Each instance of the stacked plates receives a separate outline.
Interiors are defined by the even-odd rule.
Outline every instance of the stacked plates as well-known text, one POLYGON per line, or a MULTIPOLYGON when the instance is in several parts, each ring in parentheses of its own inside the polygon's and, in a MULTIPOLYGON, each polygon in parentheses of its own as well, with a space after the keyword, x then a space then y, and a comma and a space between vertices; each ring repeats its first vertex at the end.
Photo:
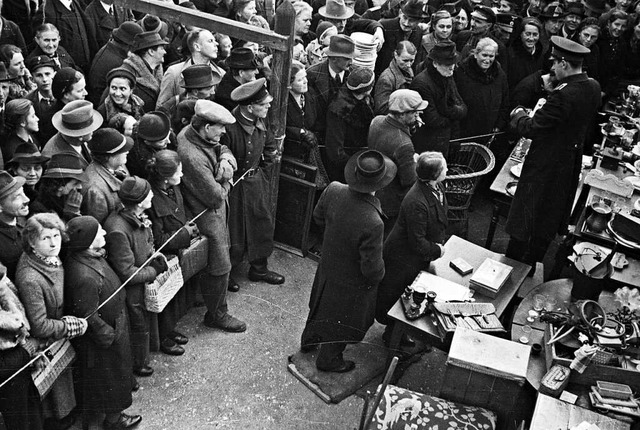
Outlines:
POLYGON ((623 245, 633 249, 640 249, 640 243, 636 242, 633 240, 619 233, 614 230, 612 225, 612 221, 609 221, 608 225, 607 223, 608 230, 617 242, 623 245))
POLYGON ((351 64, 355 67, 362 67, 374 70, 377 57, 377 43, 375 40, 373 35, 361 32, 355 32, 350 35, 355 44, 355 52, 356 56, 351 64))

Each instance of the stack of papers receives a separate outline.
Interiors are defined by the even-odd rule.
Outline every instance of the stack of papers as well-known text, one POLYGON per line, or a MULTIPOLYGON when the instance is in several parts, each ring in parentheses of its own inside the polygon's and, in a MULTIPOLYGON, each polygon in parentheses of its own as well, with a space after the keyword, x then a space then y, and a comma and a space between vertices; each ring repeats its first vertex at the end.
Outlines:
POLYGON ((512 267, 487 257, 484 261, 471 277, 470 282, 470 288, 474 289, 482 294, 491 298, 495 298, 498 293, 509 277, 513 269, 512 267))

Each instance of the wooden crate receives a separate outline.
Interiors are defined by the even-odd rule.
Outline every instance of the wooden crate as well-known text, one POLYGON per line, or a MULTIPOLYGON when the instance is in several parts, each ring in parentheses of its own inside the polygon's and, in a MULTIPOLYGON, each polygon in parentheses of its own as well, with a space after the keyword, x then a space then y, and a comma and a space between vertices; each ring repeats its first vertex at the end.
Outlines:
MULTIPOLYGON (((629 385, 635 390, 640 389, 640 372, 636 370, 626 369, 592 362, 581 374, 573 370, 571 371, 570 382, 577 384, 590 386, 595 385, 597 380, 619 383, 629 385)), ((545 330, 545 334, 544 338, 547 370, 551 368, 554 364, 559 364, 569 368, 574 356, 568 357, 560 353, 560 348, 555 343, 551 345, 546 344, 555 332, 553 327, 549 323, 545 330)))

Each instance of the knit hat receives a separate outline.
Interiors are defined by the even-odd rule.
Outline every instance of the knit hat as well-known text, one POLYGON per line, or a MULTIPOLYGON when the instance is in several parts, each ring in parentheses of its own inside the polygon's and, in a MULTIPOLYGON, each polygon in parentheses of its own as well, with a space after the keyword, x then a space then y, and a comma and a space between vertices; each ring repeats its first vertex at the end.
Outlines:
POLYGON ((357 92, 364 92, 372 86, 374 82, 374 72, 368 68, 361 67, 355 69, 351 72, 347 78, 346 85, 349 90, 357 92))
POLYGON ((151 190, 149 182, 137 176, 131 176, 124 179, 118 192, 119 197, 124 204, 137 204, 145 200, 151 190))
POLYGON ((143 32, 142 27, 136 23, 131 21, 126 21, 117 28, 112 31, 112 35, 115 40, 128 46, 132 46, 134 38, 136 34, 143 32))
POLYGON ((115 155, 130 151, 133 146, 133 141, 129 138, 127 138, 115 129, 111 128, 103 128, 96 131, 93 136, 88 145, 89 149, 92 154, 111 155, 115 155))
POLYGON ((23 186, 26 182, 25 178, 20 176, 16 177, 11 176, 8 172, 4 170, 0 170, 0 200, 1 200, 13 193, 23 186))
POLYGON ((78 71, 70 67, 63 67, 58 71, 53 79, 52 84, 52 93, 55 99, 61 99, 64 94, 69 91, 73 81, 75 81, 76 75, 78 71))
POLYGON ((129 70, 122 67, 118 67, 110 70, 107 74, 106 81, 107 85, 110 85, 112 79, 117 78, 123 78, 127 79, 130 83, 131 89, 135 88, 136 82, 136 78, 134 74, 129 70))
POLYGON ((93 216, 80 216, 71 219, 67 224, 67 234, 69 238, 66 244, 66 248, 78 252, 89 248, 96 237, 100 224, 93 216))

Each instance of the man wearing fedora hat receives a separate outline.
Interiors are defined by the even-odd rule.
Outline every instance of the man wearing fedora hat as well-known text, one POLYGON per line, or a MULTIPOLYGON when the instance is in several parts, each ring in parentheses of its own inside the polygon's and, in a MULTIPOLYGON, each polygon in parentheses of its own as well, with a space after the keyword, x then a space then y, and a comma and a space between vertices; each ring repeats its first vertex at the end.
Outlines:
MULTIPOLYGON (((283 276, 268 269, 268 258, 273 250, 273 240, 275 221, 271 214, 270 185, 270 179, 273 174, 273 165, 277 152, 274 136, 267 127, 265 121, 273 97, 267 91, 265 77, 237 87, 231 94, 232 100, 240 105, 232 112, 236 119, 235 123, 228 125, 220 142, 231 150, 237 160, 238 168, 234 174, 235 181, 245 174, 244 178, 231 191, 229 197, 229 229, 231 245, 230 250, 231 262, 234 268, 239 266, 246 252, 250 267, 247 277, 253 282, 261 281, 273 284, 282 284, 285 280, 283 276)), ((238 289, 236 282, 230 277, 229 288, 233 291, 238 289)))
POLYGON ((314 18, 312 22, 312 27, 314 30, 320 20, 327 21, 335 25, 339 34, 349 35, 354 32, 363 32, 371 34, 378 45, 378 51, 384 43, 385 39, 384 31, 380 23, 374 20, 361 18, 360 15, 356 14, 354 9, 355 1, 351 0, 326 0, 326 4, 318 9, 318 13, 314 18))
POLYGON ((91 154, 86 144, 92 139, 93 133, 103 124, 103 118, 93 107, 91 102, 84 100, 77 100, 68 103, 59 111, 54 114, 52 118, 52 124, 59 131, 45 145, 42 151, 44 156, 51 157, 56 153, 67 152, 74 154, 79 159, 87 166, 91 161, 91 154))
POLYGON ((15 274, 18 261, 22 253, 22 247, 21 234, 26 218, 29 214, 29 198, 25 195, 23 187, 26 181, 21 177, 13 177, 6 171, 0 169, 0 263, 4 264, 7 268, 7 275, 11 280, 15 280, 15 274))
POLYGON ((344 360, 342 354, 347 344, 360 342, 374 321, 378 283, 383 279, 385 271, 382 255, 384 227, 380 202, 373 194, 388 185, 396 175, 396 166, 392 161, 376 150, 364 150, 352 156, 343 171, 348 185, 332 181, 321 196, 313 214, 315 222, 324 228, 322 255, 314 278, 309 305, 310 310, 301 340, 301 351, 308 352, 321 345, 315 364, 318 370, 329 372, 347 372, 355 368, 355 362, 344 360))
POLYGON ((99 50, 93 59, 91 66, 89 75, 87 76, 89 92, 89 98, 95 105, 99 105, 100 99, 104 91, 107 86, 106 77, 109 72, 115 68, 120 67, 127 56, 135 35, 144 31, 136 22, 126 21, 117 28, 112 31, 110 40, 99 50))
POLYGON ((427 6, 420 0, 408 0, 403 4, 397 17, 386 19, 380 21, 385 33, 385 41, 377 56, 375 68, 376 76, 379 76, 389 65, 393 58, 393 54, 399 42, 405 40, 412 42, 414 46, 419 47, 421 43, 424 32, 419 24, 429 17, 423 9, 427 6))
POLYGON ((234 48, 226 60, 226 65, 229 69, 229 72, 225 74, 220 82, 216 91, 215 101, 230 111, 234 109, 238 104, 231 99, 231 92, 241 85, 255 80, 258 73, 259 63, 251 49, 242 47, 240 48, 234 48))
POLYGON ((566 234, 567 222, 577 186, 584 140, 591 121, 595 116, 601 99, 599 83, 582 72, 583 58, 589 53, 589 49, 575 42, 553 35, 551 42, 553 46, 551 71, 558 80, 558 84, 546 99, 545 103, 531 118, 521 106, 511 111, 511 126, 521 135, 532 139, 505 227, 511 238, 505 254, 509 257, 530 264, 535 269, 536 261, 541 261, 556 234, 566 234))
POLYGON ((182 93, 171 98, 161 105, 158 110, 166 112, 172 118, 175 114, 176 108, 179 103, 184 100, 213 99, 215 92, 216 85, 221 81, 221 76, 214 74, 210 66, 206 64, 194 64, 182 70, 183 82, 180 86, 183 88, 182 93))
POLYGON ((237 121, 231 113, 219 104, 206 100, 198 100, 195 105, 195 113, 190 124, 183 129, 178 136, 178 153, 182 162, 184 178, 182 185, 185 208, 192 214, 205 213, 196 221, 199 231, 209 239, 208 266, 201 274, 200 282, 203 299, 207 308, 203 323, 209 327, 231 332, 244 332, 247 325, 229 314, 226 297, 230 271, 232 267, 229 250, 230 241, 227 220, 228 196, 231 187, 230 182, 237 167, 235 158, 229 149, 220 143, 220 138, 225 132, 225 126, 237 121))
POLYGON ((52 123, 52 118, 55 113, 56 105, 52 90, 52 82, 58 68, 54 60, 46 55, 42 55, 31 58, 27 60, 27 65, 38 88, 25 97, 32 102, 36 115, 40 119, 39 129, 35 134, 38 142, 43 146, 57 132, 52 123))
POLYGON ((499 38, 493 34, 493 28, 497 21, 496 13, 490 7, 482 6, 476 6, 470 17, 471 23, 471 29, 459 32, 455 38, 456 48, 460 53, 460 60, 466 59, 472 52, 479 40, 485 37, 489 37, 498 43, 498 59, 506 58, 506 46, 499 38))
POLYGON ((160 35, 157 31, 146 31, 135 35, 130 55, 123 62, 122 67, 130 71, 136 78, 136 82, 134 93, 144 101, 144 112, 154 110, 160 91, 160 87, 163 75, 163 64, 167 42, 160 35))
POLYGON ((565 15, 563 6, 559 2, 555 1, 545 6, 542 12, 538 17, 541 21, 543 25, 543 30, 540 36, 540 41, 542 44, 544 52, 548 52, 550 44, 550 38, 553 36, 558 34, 564 22, 565 15))
POLYGON ((215 62, 218 56, 218 44, 214 36, 209 30, 201 29, 194 29, 187 34, 186 39, 186 44, 190 53, 190 58, 184 61, 168 67, 162 79, 161 87, 156 106, 156 110, 162 110, 169 104, 169 100, 173 100, 173 106, 177 105, 188 88, 184 85, 186 77, 184 74, 186 69, 196 65, 208 65, 211 70, 215 83, 211 85, 217 85, 225 74, 225 70, 218 66, 215 62))

